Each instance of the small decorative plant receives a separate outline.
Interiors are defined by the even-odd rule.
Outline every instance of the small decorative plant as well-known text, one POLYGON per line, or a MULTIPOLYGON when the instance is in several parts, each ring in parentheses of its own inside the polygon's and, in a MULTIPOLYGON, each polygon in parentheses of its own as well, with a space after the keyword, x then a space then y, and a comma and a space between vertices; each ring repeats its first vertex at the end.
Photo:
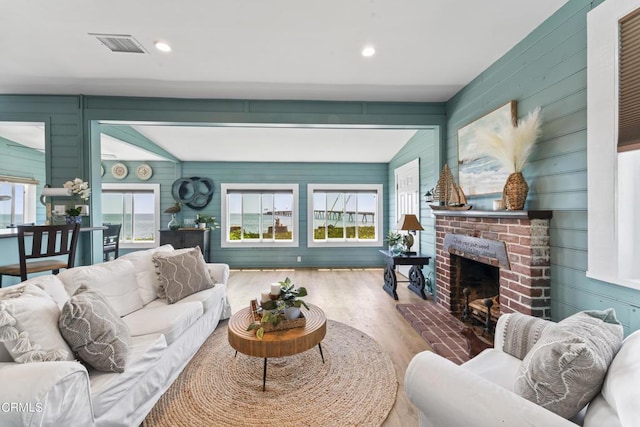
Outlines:
POLYGON ((399 243, 402 243, 404 238, 403 235, 392 230, 389 230, 385 239, 388 243, 389 247, 391 247, 399 243))
POLYGON ((65 212, 68 216, 75 217, 80 216, 82 212, 82 207, 68 207, 65 212))
POLYGON ((306 288, 302 287, 296 288, 288 276, 284 281, 280 281, 280 293, 276 299, 262 302, 261 306, 263 310, 262 318, 259 323, 255 322, 248 326, 247 331, 256 330, 256 337, 262 339, 264 335, 264 329, 263 325, 268 323, 275 327, 282 321, 286 319, 285 314, 285 309, 293 307, 299 308, 303 306, 308 310, 308 305, 300 298, 308 295, 306 288))
POLYGON ((195 223, 200 224, 206 224, 207 228, 215 229, 219 228, 219 224, 216 222, 216 218, 214 216, 210 216, 199 214, 197 214, 195 219, 195 223))

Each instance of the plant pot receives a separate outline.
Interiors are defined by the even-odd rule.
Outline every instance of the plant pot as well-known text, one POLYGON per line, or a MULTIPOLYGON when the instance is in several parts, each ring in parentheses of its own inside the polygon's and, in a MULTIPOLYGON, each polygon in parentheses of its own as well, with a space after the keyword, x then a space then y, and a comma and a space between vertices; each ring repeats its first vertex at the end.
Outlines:
POLYGON ((75 223, 82 224, 82 217, 80 216, 66 216, 65 219, 66 224, 71 224, 75 223))
POLYGON ((525 203, 529 188, 521 172, 517 172, 509 175, 505 184, 503 192, 503 197, 505 208, 511 211, 524 209, 525 203))
POLYGON ((292 306, 294 307, 286 307, 284 310, 284 314, 287 320, 294 320, 299 318, 300 316, 300 308, 298 307, 292 306))
POLYGON ((207 228, 207 224, 205 223, 198 223, 197 225, 199 229, 205 229, 207 228))

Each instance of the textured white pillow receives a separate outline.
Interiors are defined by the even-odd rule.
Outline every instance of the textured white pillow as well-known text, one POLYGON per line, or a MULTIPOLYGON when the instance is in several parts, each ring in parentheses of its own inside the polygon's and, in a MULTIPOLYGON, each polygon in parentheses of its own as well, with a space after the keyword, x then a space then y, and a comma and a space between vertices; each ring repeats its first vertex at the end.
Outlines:
POLYGON ((74 360, 73 354, 58 330, 58 320, 60 313, 58 306, 42 289, 32 284, 27 284, 5 289, 0 295, 0 339, 15 362, 21 363, 49 361, 74 360))
POLYGON ((132 252, 119 257, 118 259, 126 259, 133 263, 136 273, 136 279, 143 303, 145 305, 154 300, 158 297, 157 293, 159 288, 159 284, 155 266, 152 260, 152 256, 157 253, 174 251, 173 246, 168 244, 157 248, 132 252))
POLYGON ((135 269, 131 261, 119 258, 116 260, 94 265, 74 268, 62 271, 58 276, 62 281, 69 295, 73 295, 80 286, 84 285, 90 289, 96 289, 104 295, 109 303, 121 317, 143 307, 143 303, 137 283, 135 269))

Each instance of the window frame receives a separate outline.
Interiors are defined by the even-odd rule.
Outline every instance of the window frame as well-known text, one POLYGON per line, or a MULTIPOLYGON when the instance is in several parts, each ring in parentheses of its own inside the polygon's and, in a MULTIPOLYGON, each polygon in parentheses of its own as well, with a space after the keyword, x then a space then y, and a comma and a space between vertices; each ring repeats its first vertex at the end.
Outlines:
POLYGON ((119 247, 122 249, 143 249, 159 247, 160 237, 159 229, 160 231, 160 184, 137 184, 129 183, 125 184, 111 183, 102 183, 102 193, 107 192, 118 192, 116 191, 127 192, 143 191, 147 192, 151 190, 154 196, 154 241, 150 242, 146 241, 142 242, 126 242, 121 240, 119 247))
POLYGON ((38 195, 38 188, 39 182, 33 179, 8 176, 0 176, 0 183, 5 184, 9 184, 11 187, 11 199, 3 201, 2 203, 10 202, 10 223, 6 226, 12 226, 21 225, 16 223, 16 185, 24 185, 23 212, 23 222, 20 224, 27 224, 36 223, 37 219, 37 211, 36 206, 38 195))
POLYGON ((625 171, 621 166, 620 156, 625 154, 618 152, 619 84, 620 47, 619 42, 619 21, 640 7, 638 0, 622 0, 618 2, 604 2, 587 14, 587 89, 587 152, 588 210, 587 277, 633 289, 640 290, 640 271, 634 258, 640 251, 640 243, 630 242, 636 245, 629 247, 630 230, 625 229, 625 211, 640 205, 640 195, 633 194, 633 186, 623 182, 625 171))
POLYGON ((220 241, 222 248, 245 248, 268 247, 299 247, 299 224, 300 220, 299 197, 299 185, 288 183, 258 184, 246 183, 221 183, 221 215, 220 222, 221 226, 220 241), (253 191, 267 193, 271 190, 275 192, 287 191, 291 191, 293 196, 292 207, 292 240, 280 241, 265 241, 255 240, 245 241, 241 240, 237 241, 228 240, 228 193, 235 191, 253 191))
POLYGON ((307 184, 307 247, 311 248, 330 247, 379 247, 383 245, 383 216, 384 186, 381 184, 319 184, 307 184), (374 221, 376 233, 376 239, 368 240, 346 239, 332 239, 324 241, 316 241, 314 238, 314 198, 313 196, 315 191, 341 192, 366 192, 374 190, 377 196, 377 201, 376 205, 377 209, 377 217, 374 221))

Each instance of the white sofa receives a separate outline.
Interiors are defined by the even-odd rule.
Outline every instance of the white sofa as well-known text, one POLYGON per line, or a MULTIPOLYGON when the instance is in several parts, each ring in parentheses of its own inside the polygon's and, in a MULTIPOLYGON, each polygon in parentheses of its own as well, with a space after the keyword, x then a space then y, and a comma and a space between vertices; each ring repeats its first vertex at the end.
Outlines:
MULTIPOLYGON (((409 398, 419 411, 419 425, 423 427, 432 426, 538 426, 542 427, 582 425, 586 427, 623 427, 640 425, 640 355, 640 330, 626 338, 609 367, 601 390, 585 409, 570 421, 522 397, 513 391, 521 360, 504 351, 507 320, 511 314, 500 316, 496 327, 494 348, 485 350, 474 358, 459 366, 429 351, 416 354, 406 370, 404 387, 409 398)), ((529 351, 533 345, 533 340, 525 351, 529 351)))
POLYGON ((81 280, 95 281, 112 306, 129 313, 121 317, 131 331, 132 341, 124 373, 98 372, 75 361, 40 362, 22 364, 13 362, 4 345, 0 342, 0 426, 138 426, 221 320, 231 315, 226 292, 229 269, 226 264, 206 264, 215 286, 191 295, 173 304, 168 304, 166 299, 158 299, 156 294, 157 276, 151 257, 154 251, 173 251, 172 247, 167 245, 160 248, 128 254, 110 262, 67 270, 56 276, 41 276, 28 280, 44 290, 61 306, 81 280))

